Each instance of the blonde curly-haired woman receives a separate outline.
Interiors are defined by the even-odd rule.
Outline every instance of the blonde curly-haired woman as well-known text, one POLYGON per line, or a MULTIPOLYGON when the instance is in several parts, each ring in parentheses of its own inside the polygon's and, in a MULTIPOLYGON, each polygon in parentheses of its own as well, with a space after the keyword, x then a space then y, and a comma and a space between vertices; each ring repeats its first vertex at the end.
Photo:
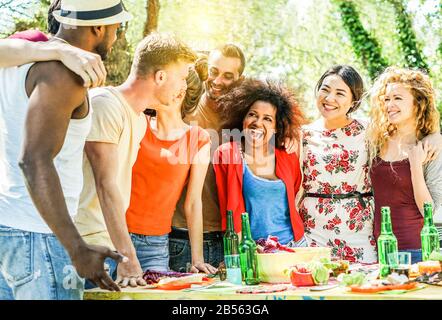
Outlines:
POLYGON ((374 232, 376 239, 380 233, 380 206, 389 206, 391 210, 391 215, 393 231, 397 238, 399 251, 411 252, 413 263, 421 260, 421 247, 420 232, 423 225, 423 202, 430 202, 434 204, 435 212, 442 210, 442 157, 441 153, 434 160, 426 162, 429 151, 429 144, 420 142, 423 138, 440 130, 440 116, 435 105, 435 95, 429 76, 420 71, 389 67, 378 78, 371 91, 371 123, 368 129, 368 137, 370 144, 371 178, 374 192, 375 206, 374 232))

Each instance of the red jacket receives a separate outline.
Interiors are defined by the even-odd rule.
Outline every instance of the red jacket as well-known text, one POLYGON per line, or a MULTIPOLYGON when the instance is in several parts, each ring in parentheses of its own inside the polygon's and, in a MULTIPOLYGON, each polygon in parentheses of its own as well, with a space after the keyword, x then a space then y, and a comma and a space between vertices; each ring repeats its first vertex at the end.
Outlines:
MULTIPOLYGON (((213 165, 215 172, 223 230, 226 230, 226 210, 233 210, 233 216, 235 229, 236 233, 241 231, 241 214, 246 211, 242 190, 243 186, 243 164, 239 148, 235 142, 230 142, 222 145, 215 151, 213 159, 213 165)), ((288 154, 285 150, 275 149, 276 165, 276 176, 283 181, 286 187, 292 227, 295 237, 295 241, 299 241, 303 237, 304 233, 303 223, 295 206, 295 198, 300 186, 301 180, 301 173, 298 158, 296 154, 288 154)))

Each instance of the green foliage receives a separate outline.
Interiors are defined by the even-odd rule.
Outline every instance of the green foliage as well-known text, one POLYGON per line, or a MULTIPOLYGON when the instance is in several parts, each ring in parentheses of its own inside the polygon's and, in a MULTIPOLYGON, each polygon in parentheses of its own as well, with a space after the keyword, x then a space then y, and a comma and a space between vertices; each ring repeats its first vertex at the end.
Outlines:
MULTIPOLYGON (((294 87, 309 117, 317 116, 314 88, 317 81, 323 72, 331 66, 337 64, 348 64, 354 66, 362 76, 368 89, 371 85, 373 77, 388 64, 404 66, 408 64, 397 29, 397 11, 390 1, 395 0, 305 0, 160 0, 161 7, 158 28, 159 32, 173 32, 196 50, 207 51, 223 43, 230 42, 238 44, 243 50, 246 56, 247 63, 245 71, 246 76, 279 79, 294 87), (341 6, 347 10, 346 18, 348 23, 344 24, 341 6), (350 25, 354 32, 349 32, 350 25)), ((442 0, 425 0, 419 1, 403 0, 402 2, 408 16, 410 30, 414 31, 414 40, 429 69, 437 94, 439 108, 442 112, 442 35, 442 0)), ((105 64, 108 70, 108 84, 119 84, 125 79, 130 69, 130 64, 134 49, 143 36, 143 27, 146 21, 146 5, 148 0, 124 0, 126 7, 134 17, 125 33, 126 39, 118 41, 105 64)), ((36 28, 46 31, 46 11, 49 0, 14 0, 13 5, 17 7, 17 3, 46 2, 36 10, 37 18, 25 24, 18 24, 19 29, 36 28)), ((369 107, 365 101, 355 116, 366 116, 369 107)))
POLYGON ((20 20, 25 20, 30 21, 34 19, 34 15, 37 10, 41 0, 0 0, 0 16, 2 17, 0 20, 0 36, 3 37, 10 35, 15 26, 16 22, 20 20))
POLYGON ((23 17, 21 18, 15 19, 15 28, 8 35, 16 32, 23 31, 31 29, 37 29, 45 33, 47 29, 47 12, 50 4, 50 0, 40 0, 40 4, 38 9, 35 14, 32 18, 27 18, 23 17))
POLYGON ((415 33, 413 29, 411 17, 407 12, 402 0, 387 0, 392 4, 395 9, 396 13, 396 30, 401 46, 401 48, 405 58, 406 64, 405 66, 409 68, 416 68, 424 70, 428 73, 429 69, 428 65, 425 60, 421 51, 420 45, 418 45, 415 33))
POLYGON ((341 25, 336 9, 329 1, 319 0, 311 0, 302 3, 298 1, 276 0, 249 1, 245 0, 191 0, 161 0, 159 31, 174 33, 197 50, 210 50, 219 45, 228 42, 236 43, 242 48, 246 56, 246 76, 277 79, 283 81, 295 89, 298 97, 308 116, 312 118, 317 116, 314 88, 319 77, 332 65, 346 63, 355 66, 361 73, 365 80, 370 79, 362 64, 355 56, 352 50, 352 45, 341 25))
POLYGON ((110 54, 104 62, 106 69, 108 73, 107 75, 106 84, 109 85, 116 86, 124 82, 127 78, 130 71, 132 60, 132 50, 131 46, 127 40, 125 36, 125 32, 123 32, 118 38, 113 46, 110 54))
POLYGON ((371 78, 373 79, 387 67, 388 63, 382 55, 382 51, 377 40, 366 31, 359 17, 359 13, 356 8, 355 4, 351 1, 347 0, 335 0, 339 9, 344 29, 347 31, 350 37, 356 56, 361 59, 364 65, 367 69, 371 78))

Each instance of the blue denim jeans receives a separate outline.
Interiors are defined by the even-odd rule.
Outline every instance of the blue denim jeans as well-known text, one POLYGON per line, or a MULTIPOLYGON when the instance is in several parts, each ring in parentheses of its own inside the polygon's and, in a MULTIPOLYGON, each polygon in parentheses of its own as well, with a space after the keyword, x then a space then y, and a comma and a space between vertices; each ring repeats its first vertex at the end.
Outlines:
POLYGON ((0 300, 14 300, 14 296, 12 290, 7 283, 1 272, 0 273, 0 300))
MULTIPOLYGON (((187 263, 191 263, 191 250, 190 241, 185 239, 173 238, 169 238, 169 246, 170 258, 169 267, 173 270, 179 272, 186 272, 187 263)), ((223 244, 223 238, 218 238, 220 239, 206 240, 203 241, 203 247, 204 261, 217 268, 224 259, 223 244)))
POLYGON ((84 286, 84 280, 80 278, 76 272, 66 251, 56 237, 52 234, 44 234, 28 232, 0 225, 0 300, 4 299, 29 300, 81 300, 83 296, 84 286))
POLYGON ((168 234, 159 236, 152 236, 140 235, 131 233, 130 236, 135 249, 137 257, 144 273, 147 269, 152 270, 165 272, 169 271, 169 253, 168 234))

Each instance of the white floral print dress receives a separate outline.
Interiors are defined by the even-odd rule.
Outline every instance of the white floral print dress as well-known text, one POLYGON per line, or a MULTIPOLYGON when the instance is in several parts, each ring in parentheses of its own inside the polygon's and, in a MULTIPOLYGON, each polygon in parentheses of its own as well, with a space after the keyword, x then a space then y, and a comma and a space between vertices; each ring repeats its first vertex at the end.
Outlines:
MULTIPOLYGON (((366 129, 362 122, 355 120, 345 127, 331 130, 324 128, 322 119, 303 127, 303 183, 304 193, 323 194, 343 194, 355 192, 367 193, 372 191, 369 173, 367 144, 365 139, 366 129)), ((370 263, 375 263, 377 259, 375 240, 373 233, 374 211, 374 201, 373 196, 363 197, 365 208, 358 197, 339 199, 304 197, 300 205, 299 212, 304 222, 305 234, 309 246, 331 247, 333 257, 347 260, 351 262, 370 263)))

